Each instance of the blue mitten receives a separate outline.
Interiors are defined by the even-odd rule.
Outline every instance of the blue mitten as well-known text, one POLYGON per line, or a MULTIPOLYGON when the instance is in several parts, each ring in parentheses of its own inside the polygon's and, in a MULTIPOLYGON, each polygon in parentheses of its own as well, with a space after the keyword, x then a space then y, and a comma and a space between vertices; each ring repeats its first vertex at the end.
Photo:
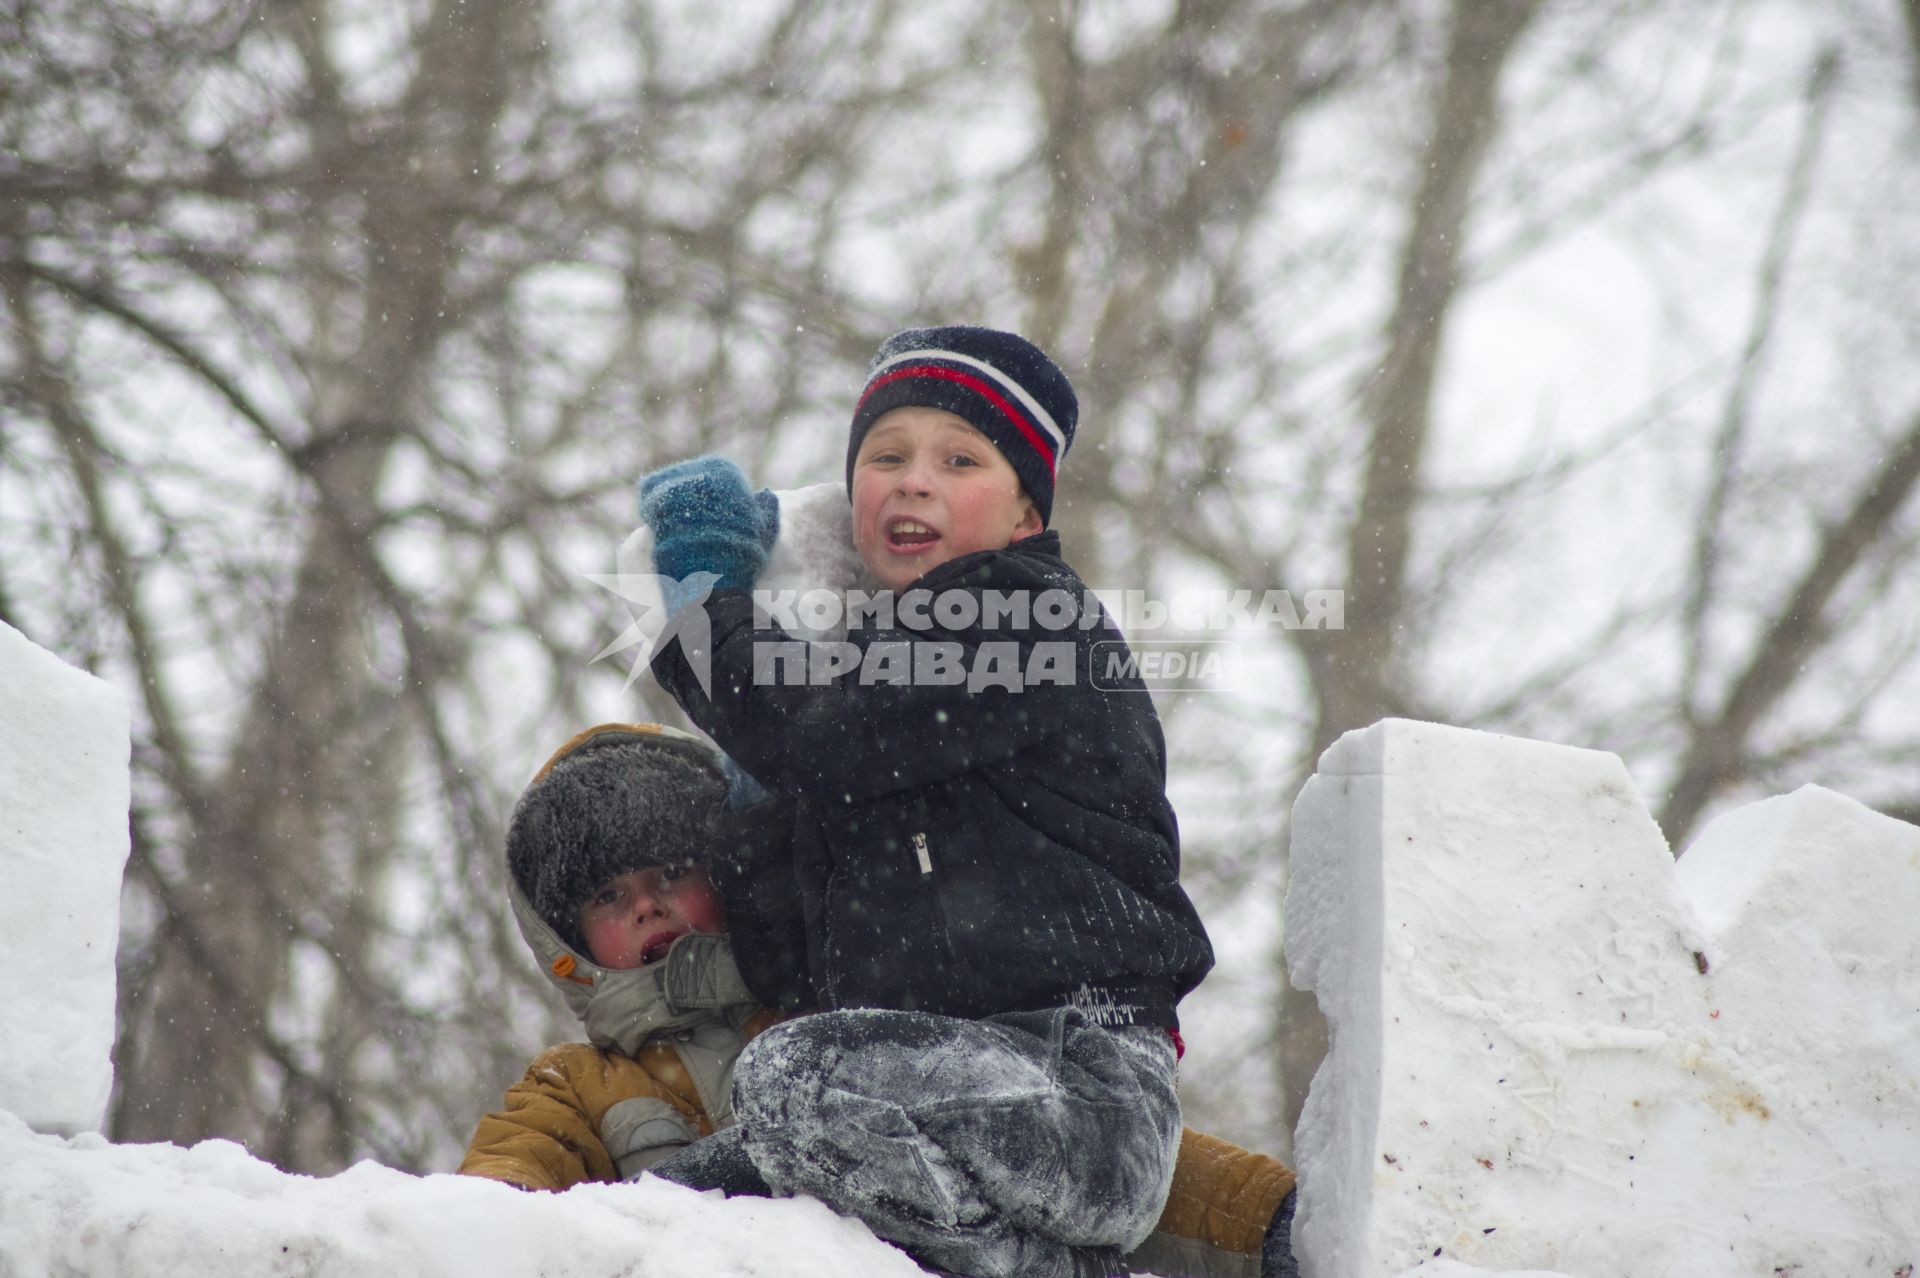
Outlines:
POLYGON ((764 565, 778 528, 778 506, 771 492, 752 494, 740 469, 723 458, 709 455, 665 467, 643 477, 639 485, 639 517, 655 531, 653 558, 656 573, 678 581, 700 571, 717 575, 716 587, 749 587, 764 565))

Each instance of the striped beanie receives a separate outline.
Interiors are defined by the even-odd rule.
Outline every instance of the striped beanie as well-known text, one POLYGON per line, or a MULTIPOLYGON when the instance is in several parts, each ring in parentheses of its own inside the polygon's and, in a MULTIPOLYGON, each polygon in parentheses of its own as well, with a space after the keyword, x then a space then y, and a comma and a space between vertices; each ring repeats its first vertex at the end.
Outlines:
POLYGON ((1050 521, 1057 465, 1071 444, 1077 420, 1077 397, 1067 377, 1041 349, 1015 334, 970 325, 905 330, 887 339, 876 353, 852 420, 847 460, 849 491, 861 442, 873 422, 890 410, 910 406, 932 407, 954 413, 982 432, 1010 462, 1044 524, 1050 521))

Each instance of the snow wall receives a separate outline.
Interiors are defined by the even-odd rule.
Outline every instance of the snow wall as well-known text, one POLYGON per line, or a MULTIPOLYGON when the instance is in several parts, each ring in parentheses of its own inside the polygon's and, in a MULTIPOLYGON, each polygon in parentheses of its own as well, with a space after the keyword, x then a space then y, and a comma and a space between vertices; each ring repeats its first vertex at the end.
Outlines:
MULTIPOLYGON (((1297 804, 1288 954, 1327 1008, 1335 1039, 1297 1140, 1302 1176, 1298 1245, 1309 1278, 1400 1273, 1438 1278, 1526 1270, 1601 1278, 1641 1275, 1902 1275, 1920 1252, 1920 951, 1920 832, 1817 788, 1752 806, 1715 822, 1676 868, 1613 756, 1392 720, 1336 743, 1297 804)), ((126 708, 109 690, 0 627, 0 1103, 0 1235, 0 1274, 243 1275, 689 1275, 917 1275, 919 1268, 857 1226, 808 1201, 727 1201, 656 1181, 539 1195, 453 1175, 415 1177, 365 1163, 327 1180, 283 1174, 230 1143, 113 1145, 95 1133, 109 1084, 118 881, 126 851, 126 708)))
POLYGON ((100 1128, 111 1091, 120 888, 129 849, 130 719, 125 700, 111 686, 64 663, 0 621, 0 1107, 43 1131, 71 1135, 100 1128))
POLYGON ((1314 1079, 1295 1143, 1302 1187, 1294 1241, 1306 1278, 1365 1278, 1409 1272, 1548 1270, 1596 1278, 1851 1275, 1912 1278, 1920 1241, 1920 830, 1815 786, 1739 809, 1710 824, 1676 864, 1615 755, 1391 719, 1341 738, 1296 801, 1285 948, 1294 981, 1313 990, 1330 1022, 1333 1049, 1314 1079))

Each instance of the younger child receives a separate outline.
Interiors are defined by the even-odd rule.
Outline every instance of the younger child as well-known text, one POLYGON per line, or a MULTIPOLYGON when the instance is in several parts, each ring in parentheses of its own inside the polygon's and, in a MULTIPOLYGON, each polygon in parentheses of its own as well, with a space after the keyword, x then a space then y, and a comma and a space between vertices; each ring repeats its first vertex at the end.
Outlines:
POLYGON ((1076 429, 1077 401, 1068 379, 1040 349, 1014 334, 966 326, 901 332, 880 347, 853 415, 847 465, 854 545, 876 583, 894 592, 893 622, 849 631, 858 661, 831 677, 782 675, 770 655, 795 646, 758 619, 748 590, 765 559, 772 526, 737 469, 714 457, 670 467, 641 482, 641 516, 654 530, 655 571, 681 581, 703 571, 719 578, 704 605, 711 643, 690 653, 687 636, 655 653, 653 671, 693 719, 776 796, 793 838, 717 860, 713 868, 730 913, 762 922, 740 944, 748 973, 804 973, 804 983, 766 991, 785 1005, 815 1003, 827 1012, 774 1028, 745 1052, 738 1069, 741 1126, 727 1138, 776 1189, 816 1196, 943 1268, 984 1276, 1102 1274, 1150 1230, 1166 1194, 1181 1126, 1174 1086, 1177 1002, 1212 966, 1210 943, 1178 879, 1178 844, 1158 716, 1137 678, 1101 676, 1127 665, 1125 642, 1063 558, 1050 519, 1057 465, 1076 429), (784 925, 759 907, 785 894, 797 905, 784 925))
MULTIPOLYGON (((729 1078, 742 1046, 776 1018, 747 994, 733 965, 724 920, 700 865, 725 817, 721 759, 701 741, 658 725, 604 725, 575 736, 541 769, 517 805, 508 833, 509 892, 517 920, 540 965, 585 1023, 593 1044, 566 1044, 543 1053, 507 1093, 505 1108, 482 1119, 459 1171, 531 1188, 562 1189, 581 1182, 630 1179, 651 1168, 667 1174, 712 1143, 699 1138, 732 1123, 729 1078)), ((1262 1249, 1286 1262, 1287 1217, 1278 1210, 1292 1189, 1293 1175, 1274 1160, 1190 1131, 1183 1134, 1173 1193, 1151 1240, 1129 1262, 1160 1274, 1288 1275, 1280 1260, 1257 1261, 1262 1249)))
POLYGON ((543 1054, 507 1093, 505 1110, 483 1118, 460 1170, 533 1188, 563 1188, 582 1181, 628 1179, 730 1121, 733 1064, 745 1042, 778 1018, 747 991, 734 964, 720 907, 702 868, 727 789, 714 751, 688 734, 648 723, 590 728, 564 744, 538 772, 515 808, 506 837, 510 901, 522 936, 593 1042, 559 1046, 543 1054))

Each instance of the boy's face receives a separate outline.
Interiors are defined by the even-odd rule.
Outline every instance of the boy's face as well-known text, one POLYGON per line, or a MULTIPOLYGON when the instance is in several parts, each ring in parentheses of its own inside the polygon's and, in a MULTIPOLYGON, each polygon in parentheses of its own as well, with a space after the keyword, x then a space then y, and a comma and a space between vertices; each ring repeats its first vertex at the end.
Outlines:
POLYGON ((662 866, 622 873, 599 888, 582 909, 580 925, 592 961, 607 969, 634 969, 662 959, 673 941, 690 932, 717 934, 727 931, 721 904, 704 868, 696 866, 662 866))
POLYGON ((1042 521, 1009 462, 986 436, 955 414, 931 407, 907 406, 882 414, 865 434, 856 457, 852 490, 854 545, 868 569, 885 588, 898 591, 933 568, 971 552, 1000 549, 1042 530, 1042 521))

